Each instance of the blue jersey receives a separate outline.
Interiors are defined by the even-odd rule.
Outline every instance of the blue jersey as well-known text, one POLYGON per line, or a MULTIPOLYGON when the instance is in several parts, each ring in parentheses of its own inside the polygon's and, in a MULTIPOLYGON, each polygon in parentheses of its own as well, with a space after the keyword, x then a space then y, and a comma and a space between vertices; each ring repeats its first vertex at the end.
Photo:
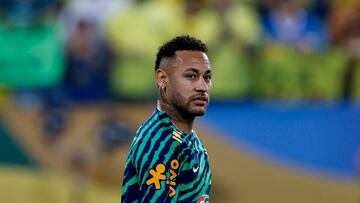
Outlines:
POLYGON ((126 163, 122 191, 122 198, 121 202, 126 203, 139 202, 163 202, 204 203, 209 202, 209 194, 211 186, 211 172, 208 160, 208 155, 202 143, 194 131, 189 134, 182 132, 174 126, 167 114, 156 109, 151 117, 145 122, 141 126, 138 130, 131 145, 126 163))

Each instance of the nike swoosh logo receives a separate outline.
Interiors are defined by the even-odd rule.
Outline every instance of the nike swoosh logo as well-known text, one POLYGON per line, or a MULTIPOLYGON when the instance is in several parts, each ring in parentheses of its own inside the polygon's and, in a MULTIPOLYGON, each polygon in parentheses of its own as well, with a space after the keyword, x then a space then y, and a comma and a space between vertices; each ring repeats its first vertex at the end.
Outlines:
POLYGON ((196 168, 194 165, 192 169, 194 173, 198 173, 197 172, 199 169, 199 164, 196 168))

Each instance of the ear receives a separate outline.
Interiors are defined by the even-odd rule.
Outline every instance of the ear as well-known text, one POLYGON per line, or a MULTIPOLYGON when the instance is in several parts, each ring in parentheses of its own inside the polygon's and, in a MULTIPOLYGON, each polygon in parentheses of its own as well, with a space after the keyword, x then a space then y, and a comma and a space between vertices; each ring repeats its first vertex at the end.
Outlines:
POLYGON ((160 68, 156 70, 156 79, 157 85, 161 88, 165 88, 168 80, 168 76, 166 72, 162 69, 160 69, 160 68))

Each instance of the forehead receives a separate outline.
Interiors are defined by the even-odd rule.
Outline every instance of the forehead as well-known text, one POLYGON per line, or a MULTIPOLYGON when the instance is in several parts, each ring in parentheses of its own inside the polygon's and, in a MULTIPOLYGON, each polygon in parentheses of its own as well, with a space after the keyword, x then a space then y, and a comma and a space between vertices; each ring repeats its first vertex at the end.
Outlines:
POLYGON ((176 54, 176 63, 178 67, 187 68, 203 68, 210 69, 210 63, 208 57, 204 52, 196 51, 177 51, 176 54))

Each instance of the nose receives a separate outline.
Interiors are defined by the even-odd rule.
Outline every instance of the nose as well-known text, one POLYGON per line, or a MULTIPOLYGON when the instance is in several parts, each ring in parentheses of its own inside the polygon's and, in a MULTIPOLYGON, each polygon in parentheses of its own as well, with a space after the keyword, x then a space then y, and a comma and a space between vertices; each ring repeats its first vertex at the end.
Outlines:
POLYGON ((201 78, 201 80, 200 78, 196 84, 196 86, 195 90, 199 92, 203 92, 204 93, 209 91, 209 85, 210 85, 207 81, 206 82, 204 78, 201 78))

